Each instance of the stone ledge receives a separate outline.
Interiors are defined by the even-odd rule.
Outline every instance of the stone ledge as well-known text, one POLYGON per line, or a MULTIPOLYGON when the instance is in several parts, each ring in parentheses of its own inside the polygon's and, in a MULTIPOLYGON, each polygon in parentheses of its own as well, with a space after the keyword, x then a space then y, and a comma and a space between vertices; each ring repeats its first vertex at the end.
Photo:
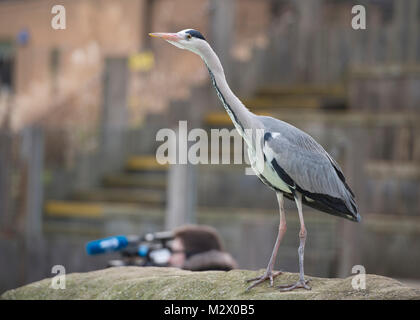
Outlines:
MULTIPOLYGON (((300 289, 290 292, 281 292, 274 287, 269 287, 268 281, 247 292, 245 290, 247 286, 246 279, 255 277, 264 271, 233 270, 228 272, 218 271, 194 272, 170 268, 142 267, 118 267, 83 273, 76 273, 68 274, 66 278, 66 289, 51 289, 51 277, 4 293, 0 299, 128 299, 239 299, 294 299, 302 299, 306 300, 317 299, 420 299, 420 290, 408 287, 393 279, 376 275, 366 275, 366 290, 354 290, 351 285, 352 277, 344 279, 335 278, 331 279, 312 277, 308 276, 311 280, 312 291, 300 289)), ((288 284, 296 281, 299 275, 292 273, 284 273, 275 279, 275 285, 288 284)))

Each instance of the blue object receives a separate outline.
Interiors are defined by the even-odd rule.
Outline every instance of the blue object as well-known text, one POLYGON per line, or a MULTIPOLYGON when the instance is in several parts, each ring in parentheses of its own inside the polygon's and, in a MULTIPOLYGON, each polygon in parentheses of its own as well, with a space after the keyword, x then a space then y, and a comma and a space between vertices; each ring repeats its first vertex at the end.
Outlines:
POLYGON ((29 41, 30 36, 29 31, 25 28, 19 31, 16 38, 19 45, 26 45, 29 41))
POLYGON ((138 252, 139 256, 144 257, 146 257, 149 251, 149 247, 146 245, 140 245, 138 248, 138 252))
POLYGON ((128 244, 128 240, 126 236, 113 236, 106 238, 92 241, 88 243, 87 242, 86 248, 87 254, 92 255, 100 254, 111 251, 117 251, 121 249, 126 247, 128 244))

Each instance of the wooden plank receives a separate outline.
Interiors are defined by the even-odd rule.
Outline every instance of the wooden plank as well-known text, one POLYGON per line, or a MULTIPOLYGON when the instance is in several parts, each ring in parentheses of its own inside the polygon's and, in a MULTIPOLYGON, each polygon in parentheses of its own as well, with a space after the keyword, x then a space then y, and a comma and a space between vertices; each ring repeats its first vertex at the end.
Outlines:
POLYGON ((159 171, 163 170, 163 171, 167 170, 168 166, 167 164, 159 164, 156 160, 156 156, 154 155, 144 155, 140 156, 130 156, 126 163, 126 169, 132 171, 152 170, 154 171, 158 170, 159 171))
POLYGON ((103 217, 104 213, 104 209, 101 204, 93 203, 76 202, 62 201, 58 201, 50 200, 45 203, 44 210, 45 214, 49 216, 60 217, 73 217, 94 218, 98 218, 103 217))
POLYGON ((136 217, 140 214, 146 214, 150 211, 152 216, 154 212, 161 211, 160 207, 143 205, 131 203, 122 203, 92 202, 68 201, 54 200, 50 200, 45 203, 44 210, 45 215, 50 218, 71 218, 102 219, 114 219, 118 217, 131 216, 136 217))
POLYGON ((105 187, 119 188, 130 188, 134 187, 141 188, 160 188, 158 189, 166 188, 166 176, 160 174, 111 174, 105 175, 102 181, 102 185, 105 187))
MULTIPOLYGON (((410 112, 394 112, 380 113, 353 111, 340 111, 308 110, 304 112, 296 112, 296 110, 283 110, 280 112, 256 112, 256 114, 275 117, 284 121, 295 123, 308 121, 313 122, 324 122, 328 124, 342 125, 346 125, 350 126, 359 125, 370 127, 412 125, 417 125, 420 121, 420 116, 418 113, 410 112)), ((231 126, 232 122, 224 110, 217 112, 211 112, 206 115, 204 119, 204 123, 209 126, 231 126)))
MULTIPOLYGON (((233 126, 232 122, 230 118, 225 111, 221 111, 217 112, 211 112, 206 115, 204 119, 204 123, 209 126, 233 126)), ((259 112, 255 112, 255 114, 267 116, 273 116, 273 112, 261 111, 257 111, 259 112)))
POLYGON ((323 101, 318 98, 314 97, 307 97, 297 96, 295 97, 269 98, 261 97, 262 98, 244 99, 243 101, 244 105, 252 109, 286 108, 308 108, 315 109, 323 107, 323 101))
POLYGON ((294 85, 272 84, 263 87, 257 90, 256 95, 276 95, 274 96, 282 95, 316 95, 339 96, 341 97, 346 95, 346 91, 344 86, 340 85, 324 86, 326 85, 310 85, 302 84, 294 85))
POLYGON ((376 178, 385 179, 401 179, 416 180, 420 180, 420 164, 413 162, 404 162, 382 161, 370 161, 365 165, 366 171, 369 175, 376 178))
POLYGON ((413 75, 420 75, 420 64, 416 63, 411 64, 399 64, 377 65, 361 65, 352 67, 350 71, 350 78, 366 78, 377 79, 392 78, 413 75))
POLYGON ((133 203, 139 203, 159 205, 163 204, 165 200, 165 194, 162 190, 150 189, 144 189, 108 188, 96 189, 80 190, 75 192, 71 195, 71 199, 82 201, 93 201, 110 202, 133 203))

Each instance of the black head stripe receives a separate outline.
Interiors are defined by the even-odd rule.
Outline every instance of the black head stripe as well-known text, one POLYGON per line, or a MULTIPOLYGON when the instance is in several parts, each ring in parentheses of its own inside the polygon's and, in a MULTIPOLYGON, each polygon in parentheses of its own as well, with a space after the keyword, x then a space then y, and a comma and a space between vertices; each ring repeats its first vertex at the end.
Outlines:
POLYGON ((185 32, 189 34, 193 37, 198 38, 204 40, 206 39, 204 37, 199 31, 195 30, 192 29, 185 32))

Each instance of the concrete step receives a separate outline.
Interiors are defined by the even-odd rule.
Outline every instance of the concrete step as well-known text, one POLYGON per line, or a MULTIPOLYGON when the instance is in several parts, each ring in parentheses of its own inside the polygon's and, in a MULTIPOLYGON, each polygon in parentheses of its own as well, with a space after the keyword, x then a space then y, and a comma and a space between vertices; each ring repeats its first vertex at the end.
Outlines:
POLYGON ((107 188, 138 188, 161 189, 165 189, 167 181, 166 173, 158 172, 145 172, 143 173, 129 173, 109 174, 104 176, 102 180, 102 185, 107 188))
POLYGON ((164 190, 160 189, 144 189, 106 188, 100 188, 98 189, 80 190, 75 192, 70 196, 70 200, 80 201, 101 202, 135 203, 152 204, 159 205, 163 205, 165 201, 165 194, 164 190))

